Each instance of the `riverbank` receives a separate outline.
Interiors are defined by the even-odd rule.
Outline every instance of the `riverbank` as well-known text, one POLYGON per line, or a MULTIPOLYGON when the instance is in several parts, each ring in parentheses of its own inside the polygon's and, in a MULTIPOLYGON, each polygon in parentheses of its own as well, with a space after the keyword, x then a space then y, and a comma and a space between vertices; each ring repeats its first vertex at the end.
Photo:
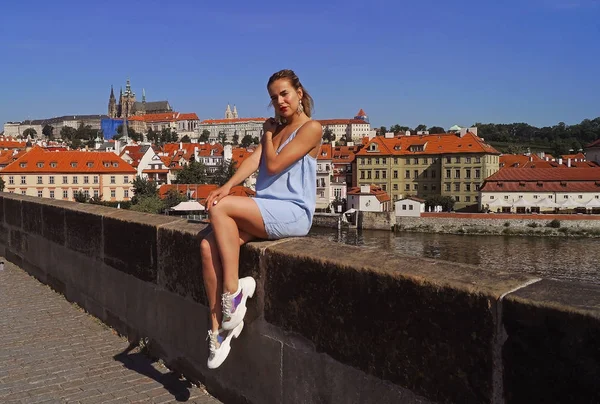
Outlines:
POLYGON ((392 230, 399 231, 456 234, 509 235, 540 236, 563 237, 567 236, 582 237, 600 237, 600 215, 589 215, 525 214, 521 215, 513 214, 472 214, 450 213, 425 213, 420 217, 398 217, 392 230))

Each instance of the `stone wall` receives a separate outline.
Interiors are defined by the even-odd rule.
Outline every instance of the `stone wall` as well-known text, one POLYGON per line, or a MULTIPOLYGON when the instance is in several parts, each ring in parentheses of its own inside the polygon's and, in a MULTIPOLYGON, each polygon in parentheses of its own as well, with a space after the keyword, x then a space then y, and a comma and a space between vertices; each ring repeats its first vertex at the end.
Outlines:
POLYGON ((359 211, 358 227, 363 229, 386 230, 391 230, 396 223, 396 219, 395 212, 392 211, 388 212, 373 212, 359 211))
POLYGON ((313 226, 329 228, 338 228, 339 222, 340 224, 340 219, 341 215, 333 213, 315 213, 313 217, 313 226))
POLYGON ((501 234, 563 235, 570 234, 600 236, 600 215, 530 215, 490 214, 425 213, 420 217, 397 217, 397 229, 404 231, 447 233, 501 234), (560 222, 558 228, 548 227, 553 220, 560 222))
POLYGON ((600 402, 600 287, 535 279, 524 275, 490 272, 471 266, 364 250, 308 238, 252 243, 241 248, 240 276, 253 275, 258 281, 257 295, 250 300, 245 329, 222 368, 210 372, 206 367, 207 309, 200 268, 199 243, 207 229, 175 218, 46 199, 0 194, 0 253, 132 340, 147 337, 151 351, 173 368, 206 385, 211 393, 228 403, 433 403, 600 402))

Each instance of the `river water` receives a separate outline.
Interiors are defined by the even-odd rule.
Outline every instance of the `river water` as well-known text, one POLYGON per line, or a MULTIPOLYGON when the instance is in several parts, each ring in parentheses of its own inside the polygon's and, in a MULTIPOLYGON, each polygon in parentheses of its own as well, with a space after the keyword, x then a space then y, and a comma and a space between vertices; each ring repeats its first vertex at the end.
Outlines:
POLYGON ((336 229, 312 227, 309 236, 360 247, 371 250, 383 249, 401 254, 431 258, 476 265, 490 270, 513 271, 519 273, 525 273, 541 277, 562 280, 577 280, 600 285, 600 240, 595 238, 504 236, 496 235, 461 235, 426 233, 413 233, 401 232, 396 234, 391 231, 336 229))

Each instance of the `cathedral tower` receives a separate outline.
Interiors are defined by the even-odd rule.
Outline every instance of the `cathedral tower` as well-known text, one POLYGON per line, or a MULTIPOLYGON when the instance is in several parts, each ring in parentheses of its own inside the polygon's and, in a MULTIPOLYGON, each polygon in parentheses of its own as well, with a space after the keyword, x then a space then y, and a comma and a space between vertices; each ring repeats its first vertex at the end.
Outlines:
POLYGON ((116 99, 114 93, 113 87, 111 84, 111 89, 108 106, 108 116, 111 118, 115 118, 119 115, 118 114, 116 99))
POLYGON ((225 113, 225 119, 232 119, 233 117, 233 115, 229 104, 228 103, 225 113))

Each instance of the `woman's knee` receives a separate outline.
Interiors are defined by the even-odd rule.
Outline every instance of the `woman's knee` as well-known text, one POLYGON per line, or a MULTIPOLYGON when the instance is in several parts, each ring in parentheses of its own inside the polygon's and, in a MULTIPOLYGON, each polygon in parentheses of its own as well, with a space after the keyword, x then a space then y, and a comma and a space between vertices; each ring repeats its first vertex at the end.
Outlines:
POLYGON ((203 259, 210 259, 212 256, 214 237, 212 237, 212 233, 200 241, 200 249, 201 255, 203 259))

